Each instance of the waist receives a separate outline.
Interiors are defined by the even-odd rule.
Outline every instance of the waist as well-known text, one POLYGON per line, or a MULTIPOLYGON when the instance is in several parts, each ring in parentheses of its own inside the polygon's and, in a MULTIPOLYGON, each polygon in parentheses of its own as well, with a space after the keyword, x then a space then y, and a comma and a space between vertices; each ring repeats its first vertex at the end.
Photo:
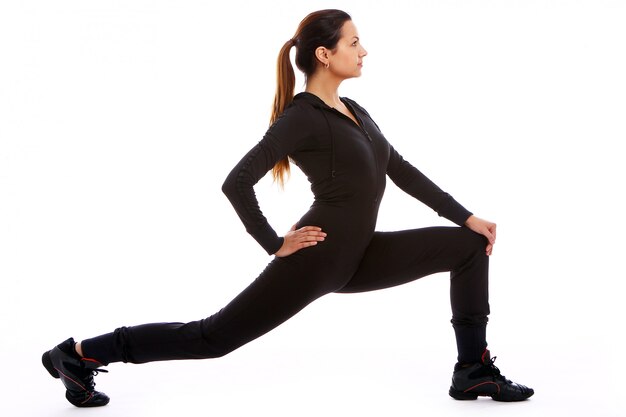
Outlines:
POLYGON ((333 204, 329 204, 316 201, 311 207, 299 220, 296 224, 297 227, 310 226, 316 226, 321 228, 326 233, 334 235, 335 239, 347 240, 362 239, 370 239, 375 229, 378 211, 378 205, 371 205, 369 208, 364 205, 348 206, 333 204))

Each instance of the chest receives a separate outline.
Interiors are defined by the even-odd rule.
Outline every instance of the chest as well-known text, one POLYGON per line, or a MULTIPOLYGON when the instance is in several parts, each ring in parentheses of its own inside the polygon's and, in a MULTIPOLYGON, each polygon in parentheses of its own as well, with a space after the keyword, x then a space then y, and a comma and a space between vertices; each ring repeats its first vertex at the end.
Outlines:
POLYGON ((334 111, 317 121, 317 132, 315 140, 311 142, 309 146, 301 149, 291 156, 312 182, 317 182, 327 179, 334 171, 336 180, 347 180, 351 183, 369 183, 385 175, 389 154, 389 145, 376 126, 369 118, 349 116, 338 111, 334 111))

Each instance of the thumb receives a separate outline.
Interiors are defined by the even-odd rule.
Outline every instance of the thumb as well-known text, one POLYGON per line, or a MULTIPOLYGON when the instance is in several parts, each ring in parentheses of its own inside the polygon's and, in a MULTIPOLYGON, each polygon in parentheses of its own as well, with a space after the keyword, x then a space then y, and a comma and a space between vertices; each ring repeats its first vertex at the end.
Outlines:
POLYGON ((294 224, 290 229, 289 231, 295 231, 296 229, 296 225, 298 224, 294 224))

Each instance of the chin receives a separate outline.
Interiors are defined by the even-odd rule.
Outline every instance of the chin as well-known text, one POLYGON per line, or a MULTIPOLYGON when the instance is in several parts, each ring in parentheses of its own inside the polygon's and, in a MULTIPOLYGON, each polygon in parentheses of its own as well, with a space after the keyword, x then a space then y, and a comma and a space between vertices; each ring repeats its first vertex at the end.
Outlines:
POLYGON ((344 76, 343 77, 344 80, 352 78, 357 78, 361 76, 361 71, 360 69, 356 71, 355 71, 352 73, 347 74, 344 76))

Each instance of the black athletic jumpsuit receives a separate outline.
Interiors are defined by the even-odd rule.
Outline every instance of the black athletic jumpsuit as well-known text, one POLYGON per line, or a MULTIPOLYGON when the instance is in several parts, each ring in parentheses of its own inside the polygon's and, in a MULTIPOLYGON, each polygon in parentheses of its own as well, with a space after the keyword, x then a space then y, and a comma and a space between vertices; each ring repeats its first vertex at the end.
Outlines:
POLYGON ((375 232, 376 219, 387 175, 403 190, 456 224, 462 226, 471 213, 402 158, 389 143, 366 111, 351 99, 341 98, 359 123, 327 105, 314 94, 300 92, 263 138, 235 167, 224 182, 223 189, 248 231, 269 254, 276 253, 283 243, 261 212, 253 187, 279 160, 289 156, 308 177, 315 198, 311 207, 298 221, 297 226, 319 226, 327 235, 326 240, 286 257, 275 257, 257 279, 220 311, 205 319, 188 323, 157 323, 118 328, 112 333, 83 341, 82 345, 85 355, 104 363, 119 361, 138 363, 161 360, 210 358, 222 356, 278 326, 320 296, 333 292, 360 292, 395 286, 435 272, 451 271, 452 322, 456 334, 460 362, 477 361, 486 346, 485 329, 489 312, 488 295, 488 258, 485 253, 486 239, 464 227, 435 227, 395 232, 375 232))

